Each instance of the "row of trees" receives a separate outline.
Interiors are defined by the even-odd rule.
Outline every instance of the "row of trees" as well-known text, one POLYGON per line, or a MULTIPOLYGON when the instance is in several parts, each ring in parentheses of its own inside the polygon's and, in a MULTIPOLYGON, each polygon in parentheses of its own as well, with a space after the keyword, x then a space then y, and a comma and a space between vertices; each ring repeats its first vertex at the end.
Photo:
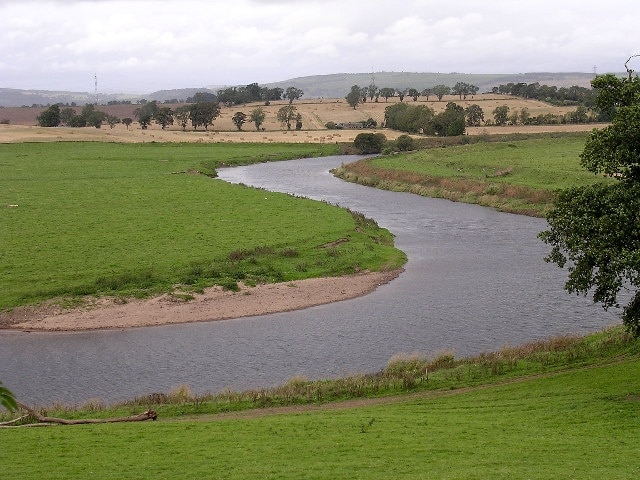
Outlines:
POLYGON ((288 99, 290 104, 295 100, 300 99, 304 93, 301 89, 291 86, 285 90, 278 87, 273 88, 261 87, 255 82, 246 86, 234 87, 230 87, 217 91, 217 101, 229 107, 254 102, 262 101, 267 105, 272 101, 288 99))
POLYGON ((350 91, 345 98, 350 106, 356 109, 357 105, 361 103, 366 103, 367 100, 378 102, 380 97, 384 98, 386 103, 389 98, 398 97, 401 103, 405 97, 409 97, 416 101, 421 97, 425 97, 427 102, 431 96, 435 96, 440 102, 445 95, 457 95, 461 100, 474 95, 479 91, 479 87, 463 82, 458 82, 452 87, 447 86, 442 84, 420 90, 413 88, 400 89, 388 87, 378 88, 374 83, 366 87, 361 87, 357 85, 353 85, 350 91))
POLYGON ((562 87, 542 85, 538 82, 528 84, 524 83, 509 83, 492 88, 492 93, 497 94, 506 94, 531 99, 535 99, 556 105, 582 105, 589 108, 594 107, 597 93, 593 88, 587 88, 578 86, 562 87))
POLYGON ((71 127, 80 127, 93 126, 99 129, 105 122, 112 128, 121 121, 117 117, 96 109, 94 104, 86 104, 78 115, 73 107, 65 107, 55 104, 42 112, 37 118, 38 125, 45 127, 57 127, 63 125, 71 127))

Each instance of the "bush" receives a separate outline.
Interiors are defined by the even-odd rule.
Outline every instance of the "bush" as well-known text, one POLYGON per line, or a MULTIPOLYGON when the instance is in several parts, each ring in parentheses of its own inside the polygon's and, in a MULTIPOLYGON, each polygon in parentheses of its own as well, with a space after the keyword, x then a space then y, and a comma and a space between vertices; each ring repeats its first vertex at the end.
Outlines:
POLYGON ((361 133, 356 136, 354 141, 354 145, 357 150, 362 154, 372 154, 381 152, 386 142, 386 136, 381 133, 361 133))
POLYGON ((337 129, 337 126, 335 122, 331 121, 330 121, 325 124, 325 128, 329 129, 330 130, 337 129))
POLYGON ((395 151, 410 151, 416 149, 416 143, 414 139, 408 135, 404 134, 398 137, 395 142, 395 151))

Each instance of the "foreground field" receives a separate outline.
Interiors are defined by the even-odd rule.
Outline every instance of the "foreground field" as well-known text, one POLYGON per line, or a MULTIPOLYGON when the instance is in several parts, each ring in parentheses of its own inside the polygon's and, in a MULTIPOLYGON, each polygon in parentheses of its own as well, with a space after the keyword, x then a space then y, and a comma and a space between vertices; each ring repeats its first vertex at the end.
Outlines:
POLYGON ((564 133, 522 137, 507 137, 501 142, 483 142, 440 148, 430 148, 414 152, 363 160, 346 165, 336 171, 337 175, 346 180, 392 190, 402 191, 493 207, 509 212, 541 216, 551 207, 555 190, 612 180, 595 176, 581 167, 579 157, 587 138, 586 133, 564 133))
POLYGON ((303 145, 282 145, 118 144, 62 142, 0 145, 0 162, 3 172, 0 182, 0 243, 3 247, 0 256, 0 310, 62 296, 97 295, 131 296, 173 291, 180 284, 186 293, 216 284, 235 289, 240 281, 249 284, 348 274, 366 270, 394 269, 404 262, 404 255, 392 247, 392 236, 365 219, 327 204, 228 184, 196 172, 213 173, 217 164, 231 164, 335 153, 335 146, 303 145))
MULTIPOLYGON (((82 479, 90 476, 107 479, 258 478, 277 479, 311 478, 414 479, 427 478, 509 479, 596 478, 619 479, 636 478, 640 472, 640 457, 633 454, 640 439, 640 360, 637 340, 624 339, 619 329, 583 340, 559 339, 543 344, 543 349, 531 345, 488 354, 433 373, 423 380, 427 390, 433 381, 436 389, 410 395, 317 406, 312 409, 292 408, 252 412, 239 416, 180 416, 180 412, 206 409, 206 403, 185 401, 172 408, 174 417, 148 423, 17 429, 4 430, 0 460, 7 479, 82 479), (523 358, 517 354, 530 350, 523 358)), ((408 361, 396 378, 401 381, 412 364, 408 361)))

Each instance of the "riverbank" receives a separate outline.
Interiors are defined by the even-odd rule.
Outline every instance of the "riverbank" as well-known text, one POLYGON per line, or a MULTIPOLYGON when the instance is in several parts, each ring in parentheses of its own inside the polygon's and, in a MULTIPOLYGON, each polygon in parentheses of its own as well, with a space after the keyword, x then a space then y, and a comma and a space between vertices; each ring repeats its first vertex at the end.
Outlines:
POLYGON ((41 307, 21 307, 0 314, 0 328, 28 331, 73 331, 141 327, 231 319, 296 310, 353 298, 367 294, 398 276, 402 269, 383 272, 370 272, 347 276, 309 279, 292 282, 258 285, 254 287, 242 286, 237 293, 217 287, 208 288, 201 294, 195 294, 185 298, 175 295, 165 295, 145 300, 134 300, 125 302, 112 298, 90 299, 80 307, 68 309, 53 305, 41 307))

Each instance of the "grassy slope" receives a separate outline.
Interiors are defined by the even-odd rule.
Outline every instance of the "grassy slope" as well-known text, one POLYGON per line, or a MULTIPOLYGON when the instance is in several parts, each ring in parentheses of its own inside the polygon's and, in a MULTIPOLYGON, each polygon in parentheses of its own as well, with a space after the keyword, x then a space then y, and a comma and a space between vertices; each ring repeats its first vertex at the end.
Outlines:
POLYGON ((150 478, 159 479, 192 478, 328 478, 464 478, 473 479, 496 478, 512 479, 591 478, 626 479, 640 475, 640 461, 636 451, 640 436, 640 360, 637 355, 611 359, 599 365, 571 369, 520 381, 425 395, 390 404, 292 414, 215 421, 192 418, 184 421, 3 430, 0 457, 4 475, 12 479, 103 478, 150 478))
POLYGON ((431 148, 410 153, 370 159, 347 165, 339 175, 343 178, 384 188, 409 191, 425 195, 495 207, 501 210, 540 216, 551 206, 554 191, 572 186, 578 186, 604 180, 584 170, 580 165, 579 155, 584 147, 587 134, 565 134, 560 136, 544 135, 524 140, 461 145, 444 148, 431 148))
POLYGON ((214 283, 230 285, 241 279, 250 282, 268 282, 348 273, 358 269, 381 269, 385 263, 397 266, 404 261, 404 255, 390 247, 391 235, 370 225, 360 225, 362 232, 356 230, 356 220, 346 211, 321 203, 229 184, 190 172, 195 169, 211 172, 218 163, 231 164, 332 153, 336 146, 302 145, 242 145, 61 143, 0 145, 0 225, 0 309, 59 295, 107 293, 124 294, 166 290, 176 283, 186 283, 195 288, 214 283), (344 237, 351 240, 331 250, 316 247, 344 237))

